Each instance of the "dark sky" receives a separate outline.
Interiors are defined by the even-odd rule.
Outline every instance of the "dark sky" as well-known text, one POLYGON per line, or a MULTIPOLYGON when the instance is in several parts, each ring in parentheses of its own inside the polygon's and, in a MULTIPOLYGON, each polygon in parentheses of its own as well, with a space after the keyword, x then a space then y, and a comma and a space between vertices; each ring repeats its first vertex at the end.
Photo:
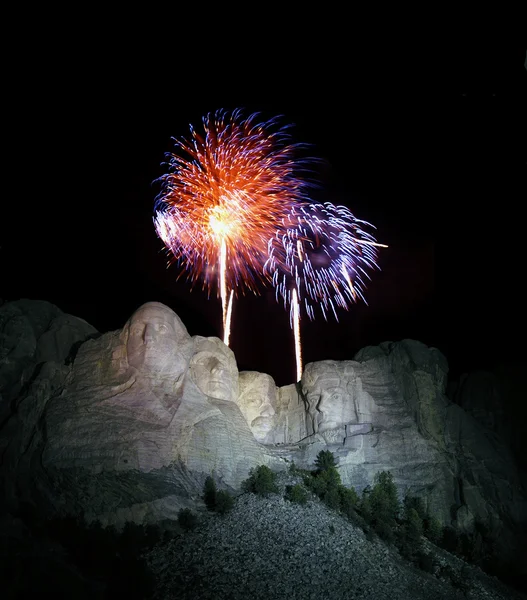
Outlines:
MULTIPOLYGON (((166 171, 164 155, 173 149, 171 137, 187 135, 190 124, 199 125, 202 115, 220 108, 262 112, 263 119, 284 114, 284 122, 293 123, 294 141, 311 144, 311 154, 326 161, 319 194, 322 200, 348 206, 357 217, 375 224, 377 239, 390 247, 380 252, 379 265, 365 294, 369 305, 359 304, 339 313, 339 320, 302 320, 304 363, 326 359, 350 359, 362 346, 410 337, 439 348, 448 358, 453 373, 523 357, 524 213, 527 196, 527 74, 524 47, 511 41, 510 45, 452 40, 442 43, 388 37, 379 42, 355 43, 326 37, 255 41, 248 32, 243 39, 221 45, 209 39, 207 47, 190 31, 185 38, 178 34, 161 51, 140 37, 115 38, 112 34, 52 37, 10 66, 9 107, 4 113, 5 128, 9 130, 6 188, 1 207, 0 295, 5 301, 25 297, 48 300, 67 312, 83 318, 101 331, 120 328, 141 303, 154 299, 168 305, 180 316, 191 334, 222 336, 220 301, 177 279, 177 267, 166 268, 166 259, 152 224, 153 203, 160 187, 152 182, 166 171)), ((280 386, 295 380, 293 345, 287 312, 275 300, 272 286, 238 300, 234 310, 231 345, 241 369, 271 373, 280 386)))

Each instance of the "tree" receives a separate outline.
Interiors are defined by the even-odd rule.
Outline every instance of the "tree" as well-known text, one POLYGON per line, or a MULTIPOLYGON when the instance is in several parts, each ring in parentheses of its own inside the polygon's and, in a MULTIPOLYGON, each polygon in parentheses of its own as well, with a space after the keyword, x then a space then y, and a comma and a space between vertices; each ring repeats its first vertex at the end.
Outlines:
POLYGON ((286 487, 285 499, 289 500, 291 502, 297 503, 303 505, 307 504, 308 496, 306 489, 300 484, 294 484, 296 485, 286 487))
POLYGON ((355 508, 359 502, 359 498, 356 491, 353 487, 347 488, 343 485, 339 485, 338 489, 340 497, 340 506, 343 513, 347 516, 351 516, 355 517, 355 508))
POLYGON ((315 465, 318 471, 324 471, 330 468, 336 467, 336 463, 335 458, 332 452, 328 450, 321 450, 318 454, 315 461, 315 465))
POLYGON ((437 517, 431 516, 424 520, 424 534, 431 542, 435 544, 439 544, 441 540, 443 532, 443 528, 437 517))
POLYGON ((315 478, 320 479, 325 482, 325 488, 337 488, 341 483, 341 478, 339 473, 335 466, 329 467, 319 473, 315 478))
POLYGON ((316 471, 304 479, 306 485, 322 500, 331 507, 336 509, 340 507, 340 498, 338 489, 341 484, 341 480, 340 475, 335 466, 327 466, 325 469, 316 471))
POLYGON ((423 522, 416 509, 412 508, 408 511, 405 522, 405 527, 407 532, 407 536, 410 540, 414 542, 419 543, 423 532, 423 522))
POLYGON ((426 518, 427 514, 424 501, 421 497, 411 496, 406 494, 403 501, 403 508, 405 512, 405 517, 407 516, 407 512, 411 509, 415 509, 420 518, 423 520, 426 518))
POLYGON ((276 475, 270 468, 265 465, 261 465, 255 468, 254 468, 249 471, 249 478, 242 482, 242 489, 247 492, 251 492, 260 495, 266 495, 270 493, 278 493, 278 488, 276 484, 276 475))
POLYGON ((204 493, 203 498, 208 510, 223 514, 231 510, 234 504, 234 498, 225 490, 217 490, 216 484, 212 476, 208 476, 205 481, 204 486, 204 493))
POLYGON ((382 521, 391 527, 394 527, 400 512, 400 504, 396 486, 394 482, 393 475, 387 471, 381 471, 374 476, 374 484, 370 496, 370 501, 373 519, 376 521, 382 521))
POLYGON ((373 487, 366 487, 363 491, 362 497, 359 508, 363 518, 366 522, 372 526, 379 536, 388 541, 393 541, 395 528, 400 510, 400 504, 396 487, 391 473, 384 471, 375 474, 373 487))
POLYGON ((213 511, 216 505, 216 499, 217 491, 215 482, 212 476, 207 476, 204 485, 204 492, 203 499, 208 510, 213 511))
POLYGON ((372 490, 371 486, 366 486, 363 490, 360 502, 359 507, 360 512, 366 523, 371 524, 373 520, 373 516, 371 503, 370 499, 372 490))
POLYGON ((341 497, 337 486, 328 487, 321 500, 330 508, 337 511, 341 510, 341 497))
POLYGON ((192 512, 189 508, 181 508, 178 513, 178 523, 184 531, 190 531, 196 528, 198 521, 197 515, 192 512))
POLYGON ((423 532, 423 522, 416 509, 412 507, 406 507, 403 526, 401 531, 399 548, 402 555, 412 560, 418 558, 422 550, 422 541, 421 537, 423 532))
POLYGON ((224 514, 228 512, 233 508, 234 504, 234 498, 225 490, 218 490, 216 496, 216 500, 214 510, 220 514, 224 514))

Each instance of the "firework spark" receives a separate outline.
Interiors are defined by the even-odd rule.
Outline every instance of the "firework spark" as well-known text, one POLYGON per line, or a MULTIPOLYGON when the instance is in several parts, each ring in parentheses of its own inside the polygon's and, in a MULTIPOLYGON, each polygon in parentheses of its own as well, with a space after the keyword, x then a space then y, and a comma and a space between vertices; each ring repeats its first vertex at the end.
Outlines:
POLYGON ((220 110, 203 117, 203 133, 199 133, 191 126, 191 138, 173 139, 177 152, 167 154, 169 172, 160 178, 162 189, 155 202, 154 226, 170 257, 169 264, 178 263, 193 285, 200 279, 208 294, 215 287, 222 303, 224 340, 227 344, 233 295, 247 289, 258 295, 258 284, 270 282, 270 276, 263 268, 268 256, 268 244, 286 215, 299 203, 308 200, 307 191, 313 184, 300 174, 309 173, 309 162, 296 157, 301 145, 292 143, 288 132, 289 126, 279 126, 279 117, 258 123, 258 113, 243 119, 241 109, 230 112, 220 110))
POLYGON ((277 301, 281 297, 285 307, 290 309, 290 326, 294 330, 297 368, 297 380, 301 379, 302 365, 300 334, 300 314, 302 303, 306 313, 312 321, 315 317, 315 307, 319 307, 325 319, 332 313, 338 322, 337 307, 348 310, 349 306, 361 299, 367 304, 364 295, 366 280, 370 279, 367 271, 377 267, 377 247, 387 247, 379 243, 365 229, 373 225, 356 218, 346 207, 330 204, 304 203, 293 208, 284 220, 281 227, 269 243, 268 250, 269 257, 263 269, 272 275, 272 283, 276 290, 277 301))

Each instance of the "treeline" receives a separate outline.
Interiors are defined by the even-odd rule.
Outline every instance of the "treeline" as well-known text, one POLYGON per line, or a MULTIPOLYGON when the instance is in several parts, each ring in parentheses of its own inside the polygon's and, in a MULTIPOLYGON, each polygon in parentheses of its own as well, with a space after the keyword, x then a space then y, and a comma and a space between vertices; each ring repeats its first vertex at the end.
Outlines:
MULTIPOLYGON (((286 486, 284 496, 286 500, 304 506, 313 494, 326 505, 362 529, 370 540, 376 536, 397 549, 402 557, 421 569, 450 581, 456 587, 466 590, 470 587, 470 569, 464 569, 462 573, 456 572, 447 565, 440 565, 433 553, 425 552, 425 539, 445 550, 520 589, 515 566, 503 562, 496 551, 496 539, 483 524, 477 522, 473 532, 460 534, 452 526, 443 527, 438 518, 427 510, 422 498, 407 494, 401 501, 392 474, 388 471, 381 471, 376 474, 372 485, 365 488, 360 495, 354 488, 343 485, 333 453, 323 449, 317 456, 312 470, 300 469, 293 462, 290 466, 290 474, 301 477, 302 483, 286 486)), ((250 470, 249 477, 242 484, 242 492, 263 495, 278 493, 277 474, 264 464, 250 470)), ((205 483, 203 500, 210 511, 226 514, 234 505, 234 498, 224 490, 217 490, 213 477, 208 477, 205 483)), ((198 523, 198 517, 187 508, 179 513, 179 524, 184 530, 193 529, 198 523)))
MULTIPOLYGON (((102 527, 98 521, 88 526, 82 517, 41 520, 29 505, 23 505, 18 517, 27 527, 27 536, 0 537, 1 554, 0 577, 4 582, 3 595, 6 599, 22 597, 33 593, 37 584, 40 592, 52 591, 76 598, 109 598, 122 593, 130 600, 149 597, 154 588, 155 582, 142 555, 158 544, 197 528, 200 521, 200 514, 187 508, 180 510, 172 531, 153 525, 145 526, 128 523, 120 532, 112 527, 102 527)), ((387 471, 377 473, 372 484, 359 493, 353 488, 343 485, 332 452, 323 450, 318 454, 312 470, 300 469, 292 462, 289 471, 299 483, 285 486, 284 499, 302 506, 316 498, 364 531, 368 539, 379 538, 396 548, 403 557, 419 568, 451 581, 452 585, 466 590, 470 589, 470 570, 456 572, 439 563, 432 553, 425 552, 425 539, 494 575, 524 592, 521 581, 515 579, 517 571, 513 565, 503 564, 495 550, 495 539, 483 525, 477 523, 473 533, 460 535, 452 527, 442 527, 438 519, 427 511, 422 499, 408 495, 400 499, 391 473, 387 471)), ((250 470, 247 480, 242 482, 241 492, 264 495, 280 493, 277 483, 278 474, 264 464, 250 470)), ((204 483, 202 499, 208 511, 222 517, 235 507, 235 497, 223 489, 219 489, 213 477, 208 475, 204 483)))

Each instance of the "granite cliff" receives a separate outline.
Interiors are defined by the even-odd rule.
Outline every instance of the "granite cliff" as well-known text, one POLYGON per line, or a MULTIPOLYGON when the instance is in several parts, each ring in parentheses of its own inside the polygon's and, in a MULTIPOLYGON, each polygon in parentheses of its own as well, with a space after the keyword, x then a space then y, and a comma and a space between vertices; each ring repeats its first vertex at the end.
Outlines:
POLYGON ((322 448, 333 451, 343 483, 362 491, 380 470, 391 470, 400 494, 419 496, 442 523, 469 532, 478 522, 494 532, 505 552, 515 552, 525 535, 527 519, 527 484, 505 426, 496 422, 500 414, 485 399, 453 402, 446 394, 448 366, 443 354, 412 339, 364 348, 350 361, 321 361, 306 365, 301 382, 278 388, 270 375, 254 372, 239 372, 233 352, 218 339, 189 335, 179 317, 168 307, 156 302, 143 304, 120 329, 101 334, 83 320, 65 313, 47 302, 22 300, 0 306, 0 452, 3 510, 15 515, 23 502, 48 515, 82 515, 84 519, 122 527, 126 523, 160 523, 175 518, 181 507, 200 508, 204 478, 212 473, 219 486, 236 494, 251 468, 262 463, 283 472, 292 463, 309 469, 322 448))

